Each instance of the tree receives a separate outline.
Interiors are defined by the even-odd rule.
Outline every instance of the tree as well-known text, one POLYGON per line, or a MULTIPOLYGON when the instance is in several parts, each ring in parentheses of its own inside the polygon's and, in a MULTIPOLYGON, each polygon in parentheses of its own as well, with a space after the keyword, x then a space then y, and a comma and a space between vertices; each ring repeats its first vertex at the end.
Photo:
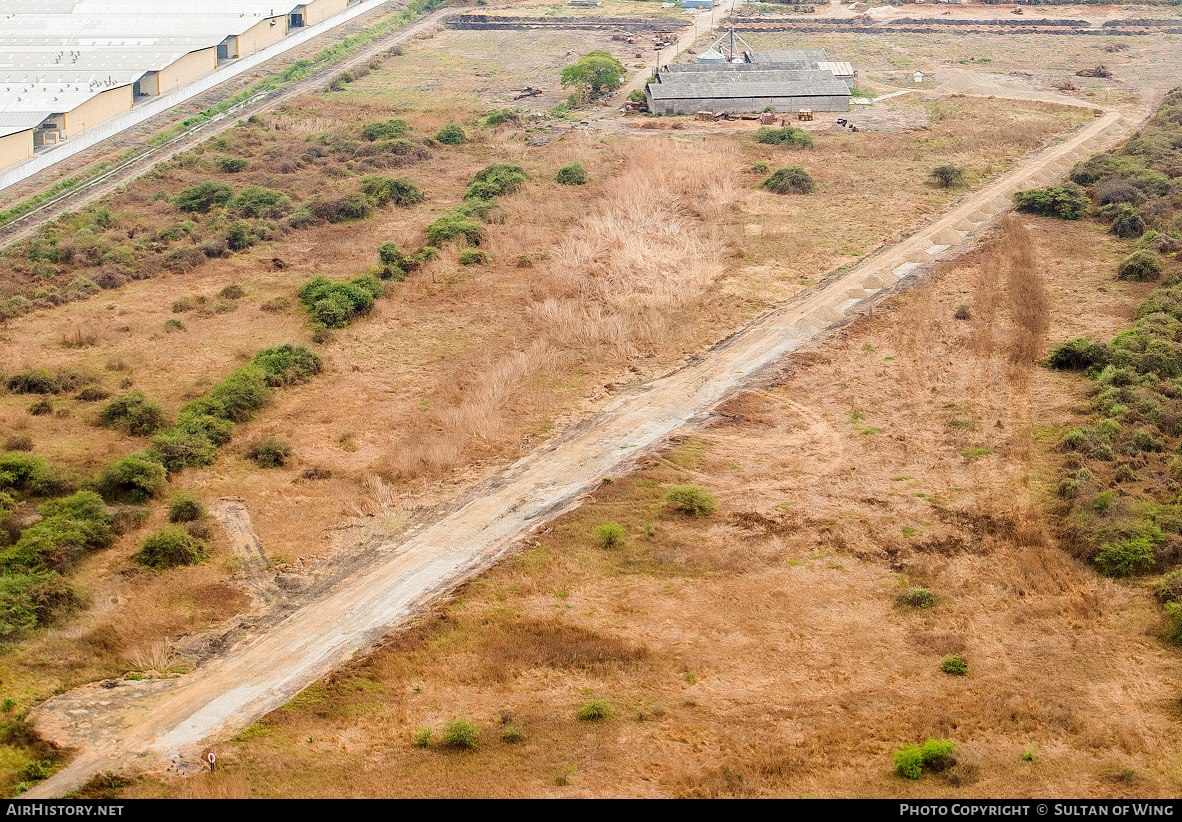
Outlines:
POLYGON ((622 83, 626 75, 625 67, 606 51, 593 51, 582 57, 574 64, 563 69, 561 75, 561 84, 564 88, 573 86, 582 89, 590 96, 594 96, 617 89, 622 83))

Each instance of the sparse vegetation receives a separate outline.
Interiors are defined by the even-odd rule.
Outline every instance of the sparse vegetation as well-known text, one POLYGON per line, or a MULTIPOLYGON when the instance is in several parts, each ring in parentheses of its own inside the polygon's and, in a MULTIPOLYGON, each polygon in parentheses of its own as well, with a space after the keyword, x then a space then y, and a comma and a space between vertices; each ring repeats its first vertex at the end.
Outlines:
POLYGON ((948 164, 935 167, 930 173, 929 177, 936 186, 946 189, 950 189, 963 187, 966 183, 965 176, 965 169, 961 167, 948 164))
POLYGON ((622 545, 626 537, 626 531, 624 527, 614 522, 608 522, 595 527, 593 532, 597 543, 604 549, 610 549, 618 547, 622 545))
POLYGON ((807 132, 792 126, 776 127, 769 127, 765 126, 758 129, 756 133, 756 142, 761 144, 800 148, 808 148, 814 145, 813 137, 807 132))
POLYGON ((612 715, 612 706, 608 701, 598 698, 593 698, 587 700, 581 705, 576 713, 577 718, 581 721, 588 722, 598 722, 606 720, 612 715))
POLYGON ((895 751, 893 757, 896 773, 905 778, 914 780, 920 778, 924 771, 935 772, 943 772, 953 767, 957 763, 952 755, 956 749, 955 743, 946 739, 929 739, 921 745, 904 744, 895 751))
POLYGON ((442 743, 445 747, 460 750, 475 750, 478 746, 480 731, 479 727, 472 721, 463 718, 450 721, 443 729, 441 737, 442 743))
POLYGON ((947 655, 942 659, 940 667, 941 671, 948 674, 958 676, 966 676, 969 672, 967 662, 961 657, 957 655, 947 655))
POLYGON ((937 598, 933 592, 925 588, 919 587, 911 587, 901 592, 896 599, 899 605, 915 608, 926 609, 936 606, 937 598))
POLYGON ((274 437, 266 437, 248 450, 247 456, 252 459, 262 468, 278 468, 286 465, 292 454, 292 449, 289 443, 274 437))
POLYGON ((718 504, 717 499, 708 491, 696 485, 679 485, 671 488, 664 498, 677 510, 692 517, 702 517, 707 516, 717 510, 718 504))

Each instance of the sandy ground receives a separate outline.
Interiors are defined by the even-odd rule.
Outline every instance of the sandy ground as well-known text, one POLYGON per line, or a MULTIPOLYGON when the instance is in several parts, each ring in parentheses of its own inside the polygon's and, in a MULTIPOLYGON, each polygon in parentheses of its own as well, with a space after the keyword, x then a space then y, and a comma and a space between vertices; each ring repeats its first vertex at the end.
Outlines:
POLYGON ((605 476, 625 472, 645 450, 660 446, 674 432, 706 420, 714 406, 757 382, 789 352, 840 324, 918 270, 956 249, 1009 207, 1009 193, 1057 179, 1075 160, 1108 146, 1139 120, 1112 110, 1063 141, 1028 158, 1017 169, 961 203, 953 211, 824 286, 806 300, 773 310, 683 369, 626 394, 601 413, 468 493, 445 517, 375 551, 381 562, 322 600, 302 607, 269 633, 246 640, 226 656, 171 685, 121 685, 106 690, 107 707, 93 706, 80 736, 76 697, 69 694, 44 706, 35 717, 43 733, 78 748, 79 754, 69 767, 27 795, 52 796, 80 783, 96 770, 128 764, 133 757, 148 765, 172 757, 192 757, 206 738, 227 733, 285 702, 303 687, 368 646, 434 596, 494 562, 529 531, 578 503, 579 497, 605 476), (118 697, 124 688, 136 695, 125 701, 118 697))

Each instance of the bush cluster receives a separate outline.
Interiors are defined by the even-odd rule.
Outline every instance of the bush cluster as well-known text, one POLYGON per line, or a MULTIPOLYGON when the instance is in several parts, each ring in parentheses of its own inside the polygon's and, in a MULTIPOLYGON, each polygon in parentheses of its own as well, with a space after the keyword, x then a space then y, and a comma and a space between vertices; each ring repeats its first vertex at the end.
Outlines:
POLYGON ((575 162, 560 168, 556 176, 556 180, 559 184, 568 185, 584 185, 587 181, 587 173, 584 167, 579 163, 575 162))
POLYGON ((925 770, 932 772, 942 772, 951 768, 957 763, 953 755, 956 749, 955 743, 946 739, 929 739, 921 745, 905 744, 898 748, 893 755, 893 760, 897 774, 911 780, 919 779, 925 770))
POLYGON ((423 201, 424 197, 421 190, 416 182, 406 177, 393 178, 380 175, 369 175, 362 178, 361 183, 361 191, 372 200, 375 206, 381 207, 391 203, 398 206, 409 206, 417 204, 423 201))
POLYGON ((677 510, 692 517, 702 517, 707 516, 717 510, 718 504, 717 499, 708 491, 696 485, 679 485, 671 487, 664 498, 677 510))
POLYGON ((763 144, 801 148, 813 147, 814 142, 812 136, 806 131, 792 126, 776 127, 763 126, 756 131, 756 142, 763 144))
POLYGON ((391 120, 369 123, 363 128, 362 133, 365 139, 371 142, 386 139, 402 138, 411 131, 407 121, 397 118, 391 120))
POLYGON ((132 436, 150 436, 167 425, 161 406, 149 400, 140 391, 128 391, 111 400, 100 412, 99 419, 103 426, 121 429, 132 436))
POLYGON ((1086 215, 1089 207, 1088 197, 1081 189, 1071 186, 1053 186, 1045 188, 1016 192, 1012 198, 1018 211, 1065 220, 1076 220, 1086 215))
POLYGON ((367 274, 345 282, 337 282, 320 275, 305 283, 297 292, 300 301, 317 325, 331 329, 345 328, 353 319, 369 312, 372 308, 375 299, 384 293, 384 287, 376 277, 367 274))
POLYGON ((806 194, 812 192, 815 188, 815 182, 807 172, 800 166, 780 167, 758 185, 759 187, 777 194, 806 194))
POLYGON ((192 535, 189 530, 175 525, 171 525, 160 529, 149 536, 144 540, 135 556, 135 561, 139 564, 159 570, 197 563, 203 558, 207 550, 206 543, 192 535))

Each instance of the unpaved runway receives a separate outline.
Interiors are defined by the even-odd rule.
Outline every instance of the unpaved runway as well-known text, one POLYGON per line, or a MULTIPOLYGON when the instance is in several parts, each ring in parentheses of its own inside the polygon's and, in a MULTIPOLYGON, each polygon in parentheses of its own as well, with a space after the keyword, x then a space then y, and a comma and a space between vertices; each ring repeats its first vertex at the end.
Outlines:
POLYGON ((877 254, 809 296, 770 311, 678 371, 623 395, 600 413, 472 490, 460 508, 406 536, 391 558, 318 601, 307 604, 269 632, 165 687, 130 691, 141 695, 108 716, 102 733, 70 734, 78 712, 67 713, 71 695, 52 700, 39 712, 38 727, 80 748, 74 763, 24 796, 58 796, 96 772, 140 762, 150 766, 177 755, 191 759, 205 740, 225 736, 284 703, 300 690, 367 647, 416 611, 423 602, 494 562, 532 528, 577 505, 580 496, 606 476, 626 472, 640 453, 659 445, 675 432, 705 421, 715 405, 756 383, 791 352, 839 323, 930 261, 956 252, 975 232, 1008 209, 1012 191, 1048 184, 1062 175, 1077 160, 1110 145, 1135 125, 1138 118, 1111 111, 1057 143, 1026 158, 1018 168, 900 243, 877 254))

